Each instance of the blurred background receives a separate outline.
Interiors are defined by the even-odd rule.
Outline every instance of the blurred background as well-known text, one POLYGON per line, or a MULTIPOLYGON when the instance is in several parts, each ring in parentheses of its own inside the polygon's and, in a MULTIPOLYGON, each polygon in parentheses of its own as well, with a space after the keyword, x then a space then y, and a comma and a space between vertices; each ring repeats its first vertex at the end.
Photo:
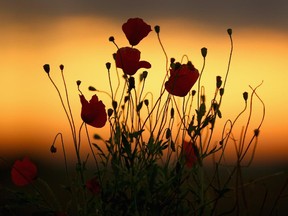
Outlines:
MULTIPOLYGON (((260 133, 254 164, 258 166, 288 168, 288 99, 287 95, 288 71, 287 59, 288 53, 288 2, 279 0, 232 1, 225 0, 206 3, 199 1, 177 1, 165 0, 140 2, 134 1, 97 1, 87 0, 81 3, 75 0, 65 1, 0 1, 0 90, 1 94, 0 109, 0 156, 11 160, 27 155, 36 160, 58 161, 63 155, 51 155, 49 150, 55 135, 62 131, 67 149, 71 150, 69 126, 56 91, 43 70, 42 66, 47 63, 51 66, 51 77, 63 91, 59 66, 63 64, 73 112, 77 127, 81 124, 80 112, 81 107, 75 80, 82 80, 81 89, 88 100, 93 93, 86 89, 91 85, 98 89, 109 91, 107 71, 105 67, 105 62, 113 62, 112 54, 117 51, 115 46, 107 40, 112 35, 120 47, 129 45, 121 28, 122 24, 132 17, 142 17, 150 26, 160 25, 162 41, 169 57, 175 57, 179 62, 185 53, 200 71, 203 61, 200 50, 203 46, 208 48, 206 67, 202 79, 208 97, 213 95, 215 88, 215 78, 218 74, 224 78, 227 68, 230 46, 227 28, 233 28, 234 51, 222 108, 223 119, 216 123, 220 129, 227 119, 234 119, 244 106, 242 95, 244 91, 252 92, 248 85, 255 87, 263 81, 263 85, 256 91, 266 105, 266 117, 260 133)), ((137 47, 141 52, 141 58, 152 63, 147 80, 147 88, 156 92, 165 73, 165 57, 157 40, 155 32, 151 32, 137 47)), ((253 119, 250 130, 253 131, 261 120, 262 114, 261 102, 254 100, 253 119)), ((89 128, 90 132, 101 134, 104 138, 108 128, 98 129, 89 128)), ((233 134, 239 139, 241 130, 245 123, 245 117, 237 125, 240 134, 233 134)), ((109 100, 105 94, 97 94, 102 101, 109 100)), ((111 74, 116 70, 114 65, 111 74)), ((106 103, 107 108, 112 107, 106 103)))

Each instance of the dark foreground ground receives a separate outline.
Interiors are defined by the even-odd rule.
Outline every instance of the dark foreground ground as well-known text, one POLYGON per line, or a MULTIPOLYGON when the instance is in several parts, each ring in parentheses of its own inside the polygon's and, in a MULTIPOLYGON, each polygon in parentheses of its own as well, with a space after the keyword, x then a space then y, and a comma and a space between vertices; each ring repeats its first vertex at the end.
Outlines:
MULTIPOLYGON (((241 213, 238 215, 259 215, 257 216, 266 215, 271 215, 288 216, 288 166, 286 165, 268 166, 256 166, 243 170, 243 178, 246 183, 243 191, 246 197, 246 205, 242 202, 243 204, 241 213)), ((44 213, 38 212, 38 214, 32 214, 34 208, 25 208, 25 202, 23 206, 24 207, 12 208, 11 198, 13 198, 7 189, 18 189, 10 183, 9 169, 1 167, 0 178, 0 216, 21 215, 45 215, 44 213)), ((67 197, 61 185, 63 178, 61 181, 61 176, 65 176, 63 171, 54 166, 41 165, 39 171, 39 175, 49 183, 58 198, 65 200, 67 197), (46 170, 44 172, 40 170, 46 170)), ((227 206, 232 205, 232 201, 231 197, 233 194, 227 194, 221 201, 219 205, 226 209, 227 206)), ((235 212, 225 214, 220 210, 213 215, 235 215, 235 212)), ((20 191, 25 191, 27 188, 20 188, 20 191)))

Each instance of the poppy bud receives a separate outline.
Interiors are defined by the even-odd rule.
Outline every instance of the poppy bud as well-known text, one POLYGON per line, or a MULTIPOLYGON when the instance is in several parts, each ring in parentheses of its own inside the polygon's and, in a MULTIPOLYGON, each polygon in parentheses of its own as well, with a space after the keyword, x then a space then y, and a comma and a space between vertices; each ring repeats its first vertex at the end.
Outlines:
POLYGON ((143 71, 142 75, 143 73, 142 77, 143 75, 143 79, 146 79, 148 74, 148 72, 147 71, 143 71))
POLYGON ((192 90, 191 94, 192 94, 193 97, 196 93, 196 90, 192 90))
POLYGON ((220 88, 220 96, 223 96, 224 92, 224 88, 220 88))
POLYGON ((221 86, 222 84, 221 76, 216 76, 216 86, 218 90, 221 86))
POLYGON ((89 85, 88 90, 93 91, 97 91, 95 87, 91 86, 90 87, 89 85))
POLYGON ((171 132, 170 128, 167 128, 166 133, 166 139, 169 139, 171 136, 171 132))
POLYGON ((116 39, 112 36, 110 36, 109 39, 110 42, 114 42, 115 40, 116 39))
POLYGON ((160 26, 158 25, 157 24, 154 28, 155 31, 158 35, 160 32, 160 26))
POLYGON ((50 152, 52 153, 56 153, 57 151, 57 149, 53 144, 50 148, 50 152))
POLYGON ((129 89, 128 87, 128 92, 130 92, 134 87, 135 89, 135 81, 134 77, 129 77, 128 82, 129 86, 128 84, 129 89))
POLYGON ((230 28, 226 30, 228 31, 227 32, 229 35, 230 37, 232 34, 232 29, 230 28))
POLYGON ((172 107, 170 112, 171 118, 174 118, 174 108, 172 107))
POLYGON ((59 67, 62 72, 64 68, 64 65, 62 63, 59 67))
POLYGON ((217 102, 213 102, 212 105, 213 110, 216 111, 217 111, 219 106, 218 106, 217 102))
POLYGON ((48 64, 44 64, 43 67, 44 70, 48 75, 50 71, 50 65, 48 64))
POLYGON ((111 63, 109 62, 107 62, 106 65, 107 70, 110 70, 111 67, 111 63))
POLYGON ((77 86, 80 86, 81 82, 82 81, 78 80, 76 82, 77 86))
POLYGON ((113 109, 109 108, 107 111, 108 117, 111 117, 113 113, 113 109))
POLYGON ((254 132, 254 134, 257 138, 259 136, 260 130, 259 129, 255 129, 254 132))
POLYGON ((146 71, 142 71, 144 72, 140 74, 140 82, 144 81, 143 80, 144 78, 145 80, 148 74, 148 72, 146 71))
POLYGON ((244 100, 247 101, 248 97, 248 92, 244 92, 243 95, 244 100))
POLYGON ((204 47, 201 49, 201 53, 204 59, 207 55, 207 49, 208 48, 204 47))
POLYGON ((149 101, 150 100, 146 99, 145 98, 144 103, 147 107, 149 105, 149 101))
POLYGON ((112 106, 115 111, 118 105, 117 101, 112 101, 112 106))

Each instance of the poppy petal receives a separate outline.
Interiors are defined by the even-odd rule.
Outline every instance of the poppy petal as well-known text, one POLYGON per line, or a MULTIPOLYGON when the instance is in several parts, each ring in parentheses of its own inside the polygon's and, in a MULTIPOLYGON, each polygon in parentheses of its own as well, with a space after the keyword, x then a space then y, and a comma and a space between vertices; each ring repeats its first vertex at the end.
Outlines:
POLYGON ((152 32, 151 26, 147 24, 140 18, 129 18, 127 22, 122 25, 122 29, 124 33, 130 44, 131 45, 133 46, 137 45, 140 41, 148 35, 151 30, 152 32))
POLYGON ((95 95, 94 94, 89 102, 85 99, 84 95, 80 95, 80 100, 82 105, 81 116, 82 120, 86 123, 94 127, 99 128, 104 127, 106 123, 107 119, 107 114, 105 108, 105 106, 102 101, 99 101, 97 96, 95 95))
POLYGON ((23 186, 27 185, 31 183, 36 179, 37 175, 37 166, 33 163, 31 161, 28 157, 24 157, 23 160, 16 160, 13 165, 11 172, 11 175, 12 181, 15 185, 19 186, 23 186))

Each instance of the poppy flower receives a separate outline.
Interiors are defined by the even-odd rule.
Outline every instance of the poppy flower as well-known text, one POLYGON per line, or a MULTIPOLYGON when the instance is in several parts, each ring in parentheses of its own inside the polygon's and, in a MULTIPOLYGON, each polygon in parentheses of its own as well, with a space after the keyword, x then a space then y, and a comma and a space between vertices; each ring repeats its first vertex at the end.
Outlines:
POLYGON ((95 177, 86 181, 86 188, 92 193, 96 195, 100 193, 101 189, 100 185, 97 178, 95 177))
POLYGON ((165 84, 165 87, 168 92, 173 95, 183 97, 187 95, 187 94, 191 89, 197 80, 199 76, 199 72, 198 71, 193 65, 191 62, 186 63, 188 64, 183 64, 177 63, 172 66, 174 67, 170 69, 170 76, 168 80, 165 84))
POLYGON ((105 105, 101 102, 103 101, 99 101, 97 96, 95 95, 94 94, 89 102, 85 99, 84 95, 80 95, 80 100, 82 105, 81 116, 82 120, 86 123, 94 127, 99 128, 104 127, 105 124, 107 120, 107 116, 105 108, 105 105))
POLYGON ((130 45, 134 46, 136 45, 144 38, 148 35, 151 30, 152 32, 151 26, 147 24, 140 18, 129 18, 127 22, 122 25, 122 29, 126 36, 130 44, 130 45))
POLYGON ((185 162, 186 166, 190 168, 194 166, 197 162, 198 158, 198 150, 196 146, 191 142, 184 141, 183 144, 182 150, 185 158, 185 162))
POLYGON ((115 56, 116 65, 117 67, 122 69, 125 74, 130 75, 134 75, 137 71, 138 69, 143 68, 147 68, 145 69, 151 68, 151 64, 149 62, 145 61, 140 61, 140 56, 141 52, 137 49, 129 47, 123 47, 119 49, 118 50, 115 56))
POLYGON ((27 185, 31 183, 36 179, 37 175, 37 168, 35 164, 31 162, 29 158, 28 157, 24 157, 23 160, 16 160, 13 165, 11 172, 11 176, 12 180, 13 183, 18 186, 23 186, 27 185))

